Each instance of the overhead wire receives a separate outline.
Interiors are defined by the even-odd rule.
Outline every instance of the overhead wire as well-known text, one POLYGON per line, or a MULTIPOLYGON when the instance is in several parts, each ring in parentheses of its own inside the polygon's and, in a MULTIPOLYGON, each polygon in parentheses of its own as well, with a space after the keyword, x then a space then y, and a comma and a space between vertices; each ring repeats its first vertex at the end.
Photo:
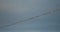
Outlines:
POLYGON ((8 27, 19 23, 31 20, 39 17, 45 15, 53 14, 60 11, 60 9, 54 9, 56 10, 52 10, 41 14, 30 18, 24 20, 20 20, 17 22, 9 25, 1 26, 0 28, 8 27))

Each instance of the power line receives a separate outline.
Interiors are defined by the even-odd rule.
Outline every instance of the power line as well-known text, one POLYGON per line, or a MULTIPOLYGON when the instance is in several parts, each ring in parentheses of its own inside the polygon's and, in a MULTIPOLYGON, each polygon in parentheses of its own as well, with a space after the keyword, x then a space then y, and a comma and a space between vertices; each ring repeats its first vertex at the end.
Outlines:
POLYGON ((31 20, 39 17, 44 15, 53 14, 60 11, 60 9, 54 9, 56 10, 49 11, 36 16, 23 20, 21 20, 15 23, 8 25, 7 25, 0 27, 1 28, 7 27, 17 24, 22 22, 31 20))

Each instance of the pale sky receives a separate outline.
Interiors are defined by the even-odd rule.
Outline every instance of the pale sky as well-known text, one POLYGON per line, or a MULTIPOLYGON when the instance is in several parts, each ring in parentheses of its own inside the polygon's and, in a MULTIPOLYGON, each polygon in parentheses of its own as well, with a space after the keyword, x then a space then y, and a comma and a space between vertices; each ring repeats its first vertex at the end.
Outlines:
MULTIPOLYGON (((59 30, 59 26, 58 25, 59 25, 59 21, 60 21, 59 19, 60 19, 60 12, 57 12, 58 11, 58 8, 60 10, 60 0, 0 0, 1 3, 0 3, 1 5, 0 5, 0 27, 5 26, 5 25, 9 25, 21 21, 22 20, 28 19, 28 21, 24 21, 25 22, 20 23, 7 27, 4 28, 4 27, 0 29, 0 32, 19 32, 20 31, 21 32, 21 30, 24 32, 25 30, 27 31, 28 30, 29 31, 29 30, 33 30, 33 32, 35 31, 38 31, 38 32, 44 32, 45 31, 45 32, 48 32, 49 31, 50 32, 51 31, 52 32, 53 31, 53 32, 56 32, 56 30, 59 30), (54 15, 45 15, 45 16, 44 15, 40 17, 31 20, 29 20, 29 18, 34 17, 43 13, 48 12, 48 11, 53 11, 54 9, 56 12, 54 15), (49 30, 47 31, 47 30, 49 30), (57 23, 58 23, 58 24, 57 23), (57 27, 58 27, 58 28, 57 27)), ((32 31, 31 31, 32 32, 32 31)))

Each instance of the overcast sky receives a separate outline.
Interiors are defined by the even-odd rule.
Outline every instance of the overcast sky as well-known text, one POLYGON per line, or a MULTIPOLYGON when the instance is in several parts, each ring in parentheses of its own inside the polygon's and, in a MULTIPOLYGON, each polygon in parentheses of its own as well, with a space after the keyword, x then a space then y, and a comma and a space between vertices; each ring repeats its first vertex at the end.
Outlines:
MULTIPOLYGON (((9 25, 21 21, 21 20, 29 19, 30 18, 41 14, 50 11, 56 10, 56 11, 59 9, 60 9, 60 0, 0 0, 1 3, 0 3, 1 5, 0 5, 0 27, 5 26, 5 25, 9 25), (57 9, 57 10, 56 9, 57 9)), ((40 29, 43 32, 45 31, 48 32, 49 31, 50 32, 50 29, 51 31, 56 32, 55 30, 59 30, 58 28, 60 27, 56 25, 59 25, 59 22, 60 20, 59 20, 59 16, 60 16, 59 14, 59 12, 55 13, 54 15, 45 15, 45 16, 44 15, 40 17, 31 20, 25 21, 21 23, 16 24, 8 27, 2 28, 0 29, 1 32, 19 32, 20 30, 24 30, 25 31, 26 30, 27 31, 27 30, 33 30, 33 31, 37 31, 40 32, 40 29), (43 30, 45 30, 43 31, 43 30), (47 30, 49 30, 47 31, 47 30), (57 23, 58 23, 58 24, 57 23), (57 28, 58 27, 58 28, 57 28)))

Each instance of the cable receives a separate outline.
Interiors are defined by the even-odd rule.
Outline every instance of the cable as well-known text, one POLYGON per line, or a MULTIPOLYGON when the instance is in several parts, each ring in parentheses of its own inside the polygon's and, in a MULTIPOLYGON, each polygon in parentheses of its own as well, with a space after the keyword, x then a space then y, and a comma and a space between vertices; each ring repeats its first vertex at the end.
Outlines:
POLYGON ((35 16, 24 20, 19 20, 21 21, 8 25, 7 25, 0 27, 1 28, 7 27, 17 24, 22 22, 31 20, 39 17, 44 15, 53 14, 60 11, 60 9, 56 9, 56 10, 49 11, 45 13, 43 13, 40 15, 35 16))

